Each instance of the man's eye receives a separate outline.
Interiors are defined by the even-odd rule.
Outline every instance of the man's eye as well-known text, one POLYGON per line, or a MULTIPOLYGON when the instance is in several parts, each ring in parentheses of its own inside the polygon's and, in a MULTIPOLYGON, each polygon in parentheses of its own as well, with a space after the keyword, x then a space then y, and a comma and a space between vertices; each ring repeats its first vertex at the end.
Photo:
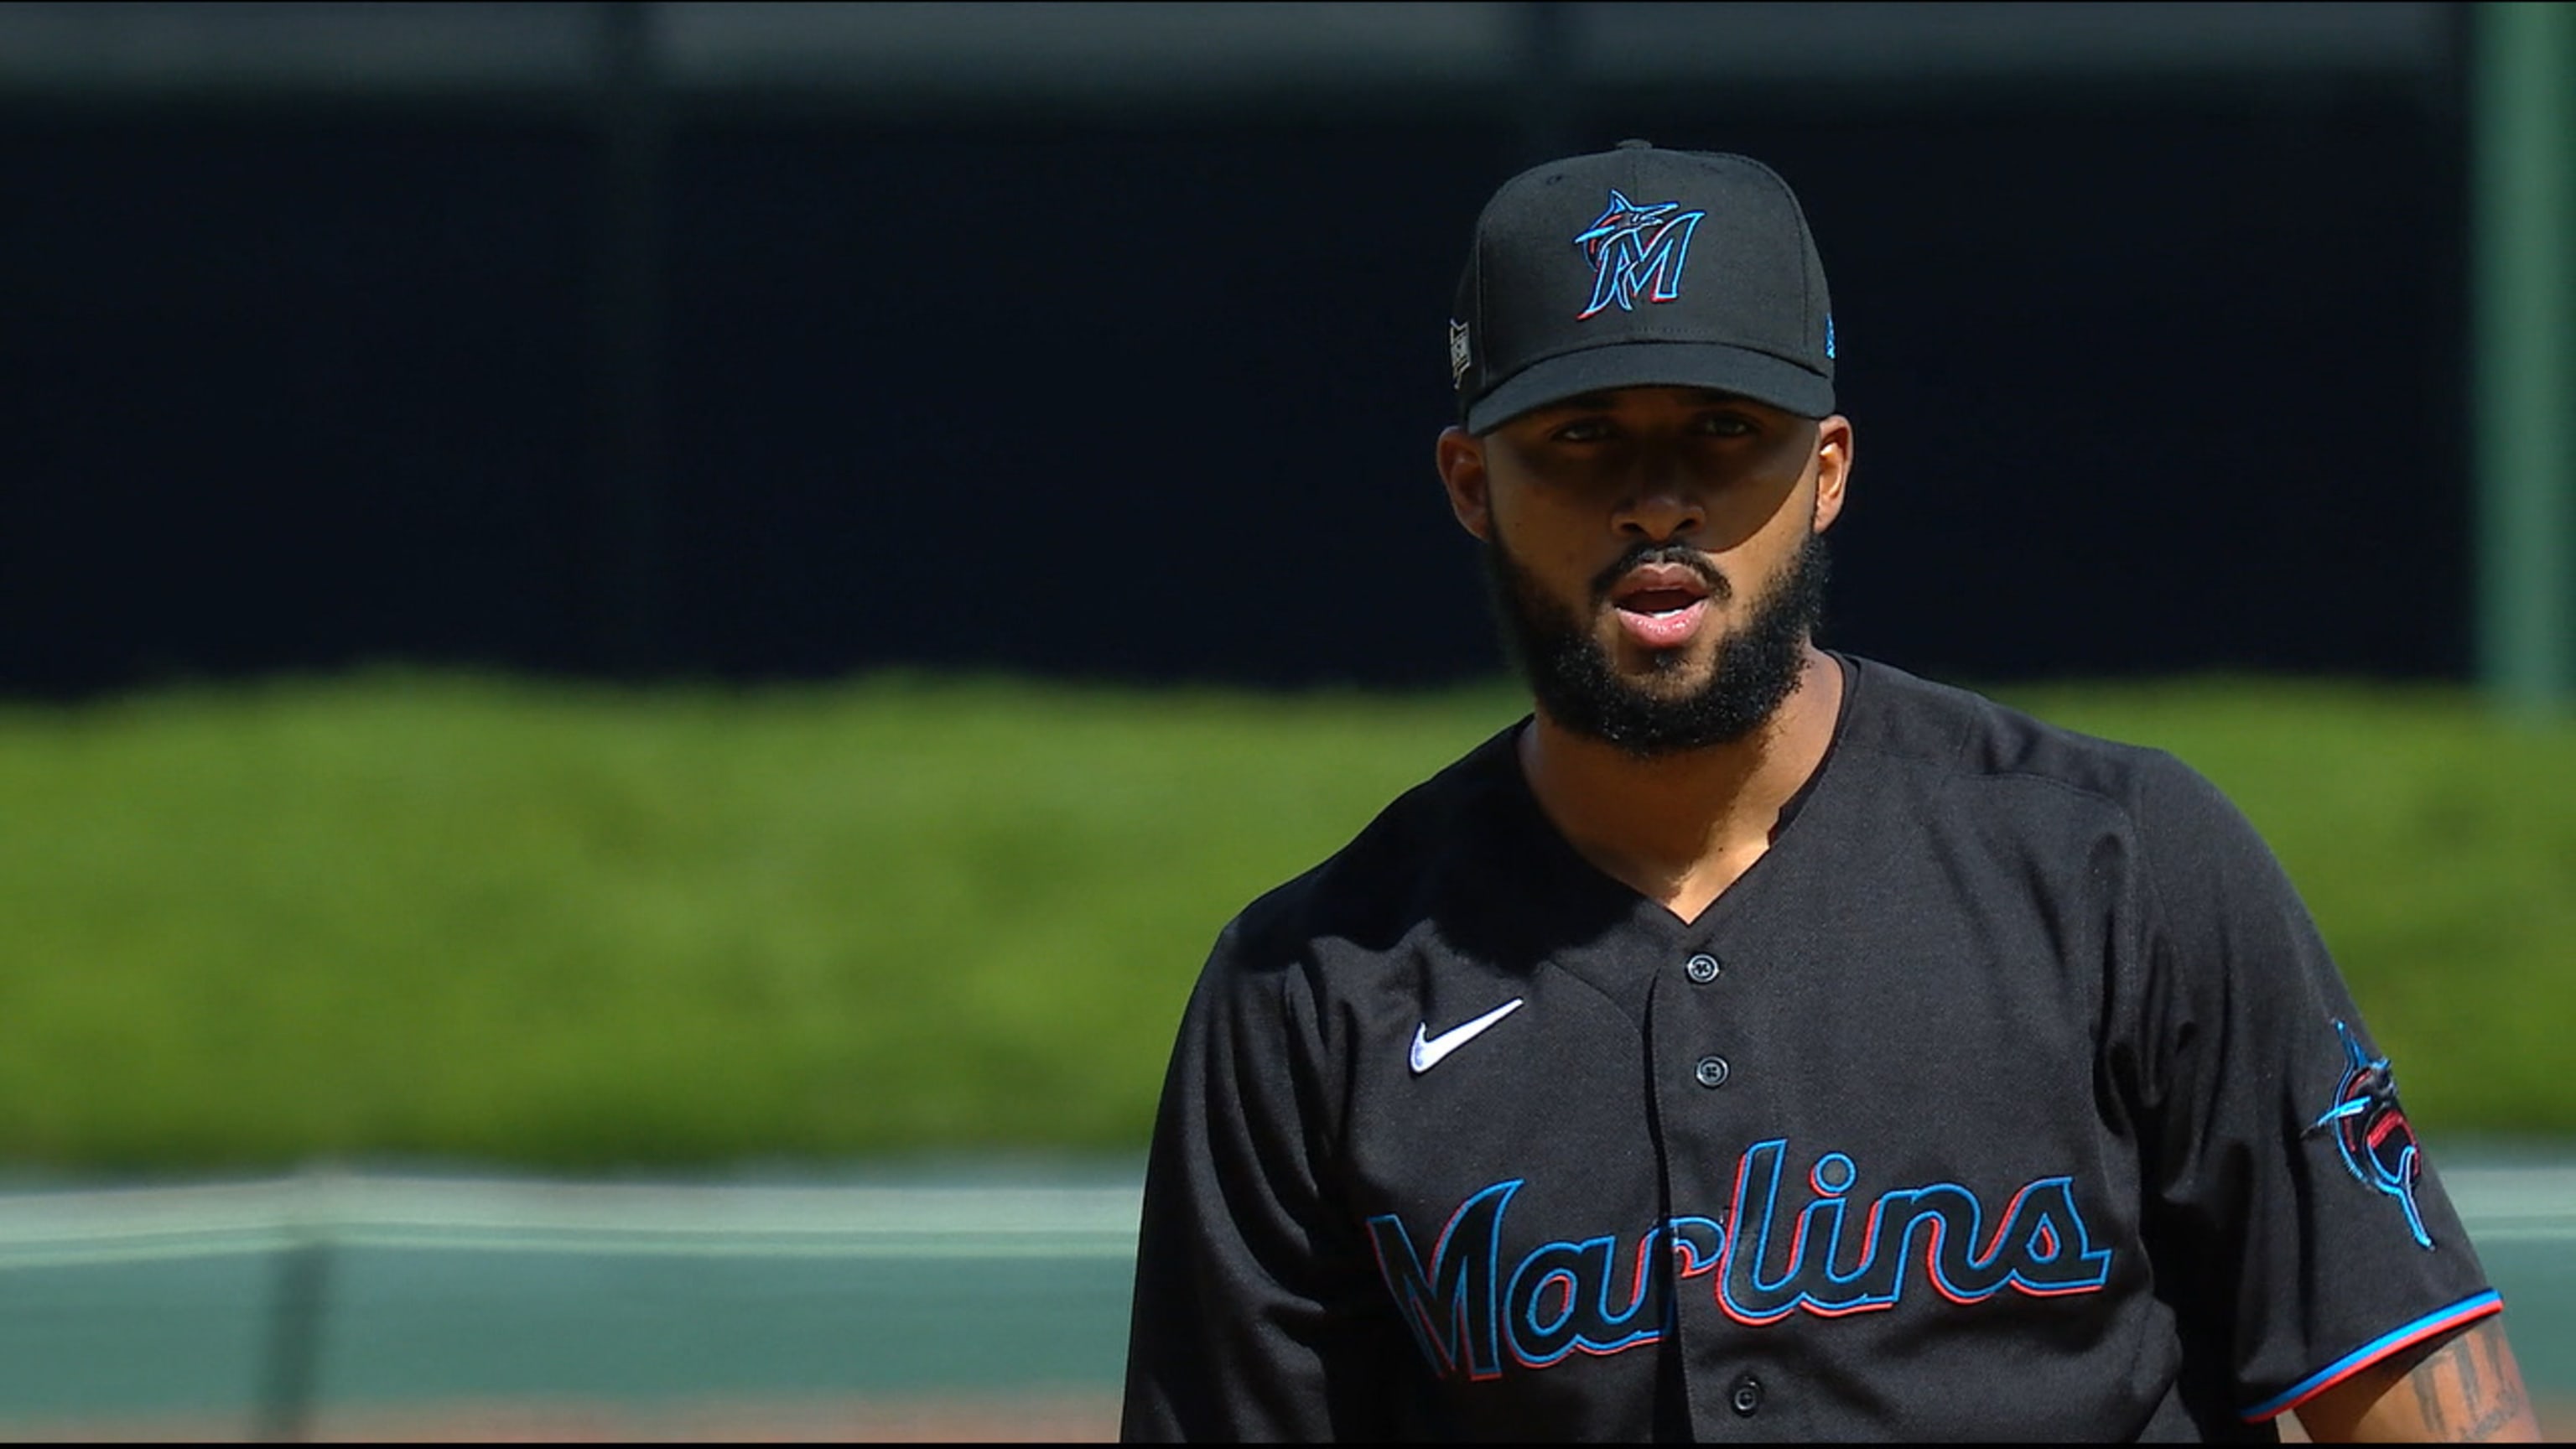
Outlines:
POLYGON ((1551 435, 1552 441, 1577 443, 1607 440, 1614 435, 1613 426, 1605 419, 1584 419, 1562 426, 1551 435))
POLYGON ((1737 437, 1748 436, 1757 430, 1753 421, 1739 414, 1709 414, 1700 419, 1699 431, 1713 435, 1727 437, 1737 437))

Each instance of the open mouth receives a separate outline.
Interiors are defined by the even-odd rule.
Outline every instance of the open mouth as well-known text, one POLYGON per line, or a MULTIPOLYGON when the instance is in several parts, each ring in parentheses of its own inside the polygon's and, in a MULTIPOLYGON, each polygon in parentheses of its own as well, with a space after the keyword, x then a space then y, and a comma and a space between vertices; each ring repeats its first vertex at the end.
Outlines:
POLYGON ((1712 590, 1708 581, 1697 571, 1678 564, 1646 564, 1625 575, 1611 593, 1611 602, 1625 632, 1643 647, 1658 649, 1674 647, 1686 641, 1704 619, 1712 590))

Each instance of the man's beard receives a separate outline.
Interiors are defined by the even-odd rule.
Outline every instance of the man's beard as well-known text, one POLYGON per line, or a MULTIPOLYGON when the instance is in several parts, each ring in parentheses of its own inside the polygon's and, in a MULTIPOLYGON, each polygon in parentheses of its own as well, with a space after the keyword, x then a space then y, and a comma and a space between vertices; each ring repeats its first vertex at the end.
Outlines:
MULTIPOLYGON (((1621 679, 1608 649, 1595 638, 1582 618, 1550 597, 1513 557, 1496 529, 1483 548, 1489 589, 1507 650, 1528 681, 1540 712, 1568 731, 1609 743, 1638 758, 1650 758, 1739 741, 1771 719, 1802 678, 1806 647, 1820 621, 1830 559, 1821 535, 1810 530, 1783 577, 1753 606, 1742 630, 1719 645, 1708 682, 1689 694, 1662 698, 1621 679)), ((1710 603, 1724 603, 1734 591, 1695 549, 1639 542, 1594 580, 1591 601, 1597 611, 1620 579, 1642 563, 1676 563, 1698 572, 1711 589, 1710 603)), ((1682 650, 1657 651, 1651 667, 1660 672, 1681 666, 1682 650)))

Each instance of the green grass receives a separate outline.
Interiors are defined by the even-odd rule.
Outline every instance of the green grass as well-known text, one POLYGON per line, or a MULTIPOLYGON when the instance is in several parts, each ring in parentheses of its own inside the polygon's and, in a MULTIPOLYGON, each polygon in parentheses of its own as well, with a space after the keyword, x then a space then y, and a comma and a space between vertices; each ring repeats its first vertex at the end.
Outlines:
MULTIPOLYGON (((574 1168, 712 1163, 944 1147, 1132 1148, 1141 1144, 1181 1001, 1215 931, 1246 899, 1327 854, 1397 792, 1521 712, 1503 687, 1404 698, 1150 693, 891 678, 805 689, 621 691, 442 676, 381 674, 0 711, 0 1160, 81 1169, 280 1165, 324 1155, 445 1157, 574 1168)), ((2076 727, 2173 748, 2232 792, 2302 883, 2423 1122, 2482 1131, 2576 1131, 2576 1098, 2561 1072, 2576 980, 2576 731, 2516 732, 2441 691, 2219 682, 2019 693, 2015 698, 2076 727)))

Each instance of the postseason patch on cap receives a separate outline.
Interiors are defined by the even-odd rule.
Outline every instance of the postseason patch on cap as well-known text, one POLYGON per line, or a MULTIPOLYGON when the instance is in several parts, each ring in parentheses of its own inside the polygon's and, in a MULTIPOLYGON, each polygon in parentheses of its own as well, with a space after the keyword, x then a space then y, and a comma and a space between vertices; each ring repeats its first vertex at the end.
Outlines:
POLYGON ((1468 326, 1454 319, 1449 322, 1448 335, 1449 360, 1453 378, 1453 388, 1459 385, 1471 365, 1471 355, 1468 326))

